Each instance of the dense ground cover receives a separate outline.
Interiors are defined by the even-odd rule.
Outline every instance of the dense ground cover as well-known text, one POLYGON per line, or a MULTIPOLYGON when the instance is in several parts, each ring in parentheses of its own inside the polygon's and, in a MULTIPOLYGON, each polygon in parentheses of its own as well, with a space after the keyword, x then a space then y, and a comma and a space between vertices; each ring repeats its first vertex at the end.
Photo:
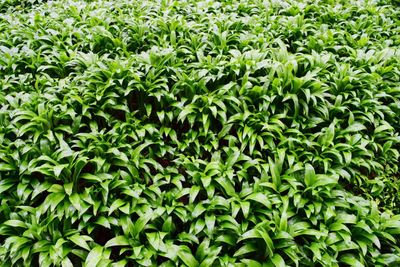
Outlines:
POLYGON ((394 1, 142 1, 29 1, 1 0, 0 8, 0 262, 5 266, 264 266, 400 266, 400 202, 399 198, 400 106, 400 6, 394 1))

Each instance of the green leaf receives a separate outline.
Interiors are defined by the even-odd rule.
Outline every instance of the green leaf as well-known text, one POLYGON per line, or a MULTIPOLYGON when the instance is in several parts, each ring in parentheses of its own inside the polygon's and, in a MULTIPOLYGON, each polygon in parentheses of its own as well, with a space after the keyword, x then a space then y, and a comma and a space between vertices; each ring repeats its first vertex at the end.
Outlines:
POLYGON ((58 177, 60 176, 62 171, 67 167, 69 166, 66 164, 61 164, 63 165, 58 165, 54 166, 53 170, 56 178, 60 178, 58 177))
POLYGON ((112 215, 110 214, 112 213, 117 209, 120 207, 121 207, 126 203, 123 200, 119 199, 118 199, 114 201, 110 207, 108 214, 108 215, 112 215))
POLYGON ((243 214, 244 218, 247 218, 249 214, 250 210, 250 203, 246 201, 241 201, 240 204, 243 214))
POLYGON ((260 192, 256 192, 258 193, 253 193, 246 197, 245 200, 252 200, 261 204, 270 209, 272 208, 272 205, 267 196, 260 192))
POLYGON ((188 106, 182 110, 179 114, 177 120, 178 122, 181 121, 183 122, 187 116, 193 112, 193 109, 189 106, 188 106))
POLYGON ((67 195, 71 196, 73 188, 73 183, 67 183, 69 184, 64 184, 64 189, 67 194, 67 195))
POLYGON ((150 220, 152 216, 152 212, 147 212, 147 213, 143 215, 135 222, 134 227, 134 231, 133 235, 136 237, 140 234, 146 225, 150 220))
POLYGON ((248 231, 243 234, 242 235, 238 240, 237 242, 239 242, 243 240, 249 239, 262 238, 262 237, 259 231, 255 229, 252 229, 248 231))
POLYGON ((353 267, 361 267, 366 266, 360 262, 354 255, 350 254, 346 254, 341 257, 340 256, 339 262, 341 262, 353 267))
POLYGON ((375 127, 374 134, 375 134, 385 131, 389 130, 393 130, 393 127, 388 124, 384 124, 382 125, 381 125, 376 128, 375 127))
POLYGON ((228 196, 235 196, 236 194, 235 190, 232 184, 228 179, 224 177, 221 177, 214 180, 224 189, 224 190, 228 196))
POLYGON ((86 242, 89 241, 93 241, 90 237, 86 236, 81 236, 77 234, 70 237, 69 236, 69 240, 70 240, 74 243, 80 247, 81 247, 89 251, 90 251, 90 248, 86 242))
POLYGON ((79 194, 75 193, 71 194, 73 195, 70 195, 69 199, 74 208, 78 210, 79 211, 83 210, 82 209, 81 202, 81 198, 80 200, 79 194))
POLYGON ((344 130, 343 129, 343 133, 359 132, 366 129, 366 128, 363 124, 355 122, 355 123, 352 124, 344 130))
POLYGON ((73 265, 69 258, 67 257, 63 259, 61 263, 61 266, 64 267, 73 267, 73 265))
POLYGON ((279 267, 285 267, 286 265, 284 259, 278 254, 274 254, 272 258, 271 259, 271 260, 274 265, 274 266, 279 267))
POLYGON ((9 164, 4 163, 0 163, 0 171, 12 171, 17 169, 13 166, 9 164))
POLYGON ((200 187, 198 186, 192 186, 190 189, 190 194, 189 192, 190 197, 189 199, 189 203, 193 203, 195 200, 197 196, 200 191, 200 187))
POLYGON ((307 187, 310 187, 314 185, 316 181, 316 177, 314 169, 312 165, 308 163, 305 166, 305 183, 307 187))
POLYGON ((266 245, 266 255, 270 256, 273 255, 274 247, 273 242, 266 230, 258 230, 258 232, 264 241, 266 245))
POLYGON ((264 266, 260 263, 254 260, 247 259, 244 259, 240 261, 246 265, 244 266, 253 267, 260 267, 264 266))
POLYGON ((275 186, 278 191, 281 185, 281 167, 279 163, 280 162, 275 162, 269 157, 268 156, 268 160, 271 172, 272 180, 272 182, 275 186))
POLYGON ((27 228, 26 222, 25 224, 23 221, 17 220, 8 220, 3 223, 5 225, 7 225, 12 227, 16 227, 27 228))
POLYGON ((5 180, 0 180, 0 193, 2 193, 6 191, 12 187, 16 185, 16 183, 11 179, 3 179, 5 180))
POLYGON ((241 247, 234 253, 233 257, 238 257, 249 253, 256 252, 258 249, 256 245, 252 243, 247 243, 241 247))
POLYGON ((95 246, 89 253, 86 259, 84 266, 87 267, 96 267, 98 263, 102 260, 103 248, 104 247, 99 246, 95 246))
POLYGON ((95 223, 101 225, 106 228, 111 229, 111 227, 110 223, 106 217, 102 216, 100 216, 96 221, 95 223))
POLYGON ((221 235, 217 237, 216 242, 223 242, 232 246, 236 245, 235 244, 235 237, 234 237, 231 235, 221 235))
POLYGON ((43 207, 45 211, 50 207, 51 211, 54 211, 58 204, 65 198, 65 194, 63 193, 51 193, 45 200, 43 206, 43 207))
POLYGON ((186 266, 191 267, 195 267, 199 266, 199 263, 192 254, 184 249, 180 249, 177 254, 178 254, 178 257, 183 261, 186 266))
POLYGON ((105 247, 120 246, 128 246, 130 244, 128 239, 124 236, 116 236, 108 241, 105 245, 105 247))
POLYGON ((332 144, 333 141, 335 136, 335 130, 336 120, 334 120, 329 126, 326 130, 322 138, 321 144, 326 147, 332 144))

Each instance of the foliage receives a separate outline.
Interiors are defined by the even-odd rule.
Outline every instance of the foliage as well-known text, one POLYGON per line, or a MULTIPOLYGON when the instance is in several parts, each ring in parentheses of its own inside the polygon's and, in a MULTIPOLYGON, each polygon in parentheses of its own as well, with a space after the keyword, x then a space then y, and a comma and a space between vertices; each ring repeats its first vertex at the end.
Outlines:
POLYGON ((126 1, 39 0, 27 1, 3 0, 0 4, 0 260, 4 266, 180 266, 398 266, 400 262, 400 192, 399 169, 400 136, 400 8, 391 1, 267 1, 257 0, 235 1, 126 1))

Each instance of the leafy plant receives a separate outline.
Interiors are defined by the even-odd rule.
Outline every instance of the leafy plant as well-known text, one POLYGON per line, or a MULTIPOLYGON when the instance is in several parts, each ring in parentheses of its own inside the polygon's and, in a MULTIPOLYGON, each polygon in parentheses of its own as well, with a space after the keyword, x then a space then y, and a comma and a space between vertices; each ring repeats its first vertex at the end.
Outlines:
POLYGON ((29 1, 2 0, 0 4, 0 259, 2 266, 278 266, 398 266, 400 262, 400 201, 399 197, 400 117, 400 7, 393 1, 273 1, 250 0, 232 1, 127 1, 83 0, 29 1))

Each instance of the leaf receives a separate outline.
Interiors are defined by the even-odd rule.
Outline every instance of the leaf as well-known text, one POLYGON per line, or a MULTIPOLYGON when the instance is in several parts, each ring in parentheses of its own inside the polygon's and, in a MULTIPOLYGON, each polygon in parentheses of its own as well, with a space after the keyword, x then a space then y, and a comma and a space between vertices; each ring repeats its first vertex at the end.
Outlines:
POLYGON ((346 133, 359 132, 366 129, 366 128, 363 124, 355 122, 353 123, 348 127, 344 130, 343 129, 343 133, 346 133))
POLYGON ((67 257, 63 259, 61 263, 61 266, 64 267, 73 267, 73 265, 69 258, 67 257))
POLYGON ((92 174, 88 173, 83 173, 85 174, 81 175, 81 179, 82 178, 89 181, 98 182, 102 182, 102 178, 98 176, 96 176, 92 174))
POLYGON ((278 191, 281 185, 281 176, 280 178, 281 171, 281 167, 279 163, 280 162, 275 162, 269 157, 268 156, 268 160, 270 168, 272 178, 272 182, 275 186, 278 191))
POLYGON ((115 262, 110 266, 113 267, 124 267, 128 265, 128 260, 126 259, 124 259, 117 262, 115 262))
POLYGON ((149 116, 151 115, 152 107, 152 105, 151 104, 147 104, 145 105, 146 111, 146 115, 149 116))
POLYGON ((313 253, 313 259, 314 261, 319 260, 320 262, 321 258, 321 254, 320 247, 321 247, 318 243, 314 242, 313 242, 310 247, 310 249, 313 253))
POLYGON ((318 231, 320 230, 310 229, 304 229, 299 231, 298 231, 292 235, 294 236, 292 237, 295 237, 303 235, 306 235, 315 236, 318 240, 321 236, 325 236, 325 233, 323 232, 318 231))
POLYGON ((272 209, 272 205, 267 196, 260 192, 256 192, 258 193, 253 193, 246 197, 245 200, 252 200, 257 202, 261 204, 270 209, 272 209))
POLYGON ((152 216, 152 212, 147 212, 147 213, 143 215, 135 222, 134 227, 134 232, 133 234, 136 238, 144 228, 145 226, 150 220, 152 216))
POLYGON ((260 263, 254 260, 247 259, 244 259, 240 261, 246 265, 244 266, 253 267, 260 267, 264 266, 260 263))
POLYGON ((122 200, 120 199, 116 199, 118 200, 115 200, 112 204, 109 209, 108 215, 112 215, 110 214, 112 213, 117 209, 120 207, 121 207, 126 203, 122 200))
POLYGON ((266 245, 266 255, 269 256, 273 255, 274 247, 273 242, 266 230, 258 230, 258 231, 260 235, 264 241, 266 245))
POLYGON ((235 237, 234 237, 231 235, 220 235, 216 240, 216 242, 223 242, 230 245, 230 246, 234 246, 235 244, 235 237))
POLYGON ((304 178, 306 186, 309 187, 310 187, 315 184, 316 180, 316 177, 314 169, 312 165, 308 163, 305 166, 305 178, 304 178))
POLYGON ((98 263, 102 260, 103 247, 99 246, 95 246, 89 253, 86 259, 84 266, 87 267, 96 267, 98 263))
POLYGON ((185 250, 181 249, 180 249, 177 254, 179 258, 183 261, 186 266, 191 267, 195 267, 199 266, 199 263, 191 253, 185 250))
POLYGON ((249 214, 250 208, 250 203, 246 201, 241 201, 240 204, 243 214, 244 218, 247 218, 249 214))
POLYGON ((73 194, 69 196, 69 199, 74 208, 78 210, 79 211, 83 210, 82 209, 81 202, 81 198, 80 200, 79 194, 75 193, 73 193, 73 194))
POLYGON ((177 121, 180 122, 180 121, 183 122, 187 116, 193 112, 193 109, 189 106, 186 107, 180 112, 178 116, 177 121))
POLYGON ((381 125, 376 128, 375 127, 374 134, 375 134, 385 131, 389 130, 393 130, 393 127, 388 124, 384 124, 382 125, 381 125))
POLYGON ((72 242, 80 247, 81 247, 89 251, 90 251, 90 248, 86 242, 88 240, 92 241, 93 240, 89 237, 84 237, 77 234, 70 237, 69 238, 72 242))
POLYGON ((207 216, 206 214, 205 219, 205 224, 209 233, 211 234, 214 230, 216 217, 214 216, 216 215, 207 216))
POLYGON ((200 187, 198 186, 192 186, 190 189, 190 194, 189 192, 190 197, 189 199, 189 203, 193 203, 195 200, 197 196, 200 191, 200 187))
POLYGON ((350 254, 346 254, 341 257, 340 256, 339 262, 341 262, 353 267, 364 267, 365 265, 360 262, 354 255, 350 254))
POLYGON ((211 256, 213 257, 209 256, 211 257, 206 257, 201 263, 199 266, 200 267, 204 267, 213 266, 213 264, 217 258, 217 256, 211 256))
POLYGON ((221 178, 216 178, 215 180, 224 190, 228 196, 235 196, 236 194, 235 190, 232 184, 228 179, 224 177, 219 177, 221 178))
POLYGON ((242 235, 238 240, 237 242, 239 242, 243 240, 249 239, 262 238, 262 237, 259 231, 255 229, 252 229, 248 231, 243 234, 242 235))
POLYGON ((74 169, 72 177, 73 181, 76 181, 82 170, 87 163, 87 159, 88 160, 86 157, 82 157, 78 159, 74 166, 74 169))
POLYGON ((67 195, 71 196, 73 188, 73 184, 72 182, 70 183, 64 184, 64 189, 67 194, 67 195))
POLYGON ((43 204, 43 207, 45 211, 50 207, 50 210, 53 211, 54 211, 58 204, 65 198, 65 194, 63 193, 51 193, 45 200, 43 204))
POLYGON ((228 159, 227 158, 225 165, 226 163, 226 166, 230 167, 234 166, 235 162, 236 163, 240 156, 240 151, 236 148, 234 148, 230 153, 228 159))
POLYGON ((4 163, 0 163, 0 171, 12 171, 17 169, 13 166, 9 164, 4 163))
POLYGON ((65 164, 61 164, 63 165, 58 165, 54 166, 53 170, 56 178, 60 178, 58 177, 62 174, 61 173, 64 169, 65 168, 69 165, 65 164))
POLYGON ((11 179, 3 179, 5 180, 0 180, 0 193, 2 193, 6 191, 12 187, 16 185, 14 181, 11 179))
POLYGON ((23 222, 19 220, 14 220, 10 219, 12 220, 8 220, 3 223, 5 225, 11 226, 12 227, 16 227, 27 228, 27 227, 26 223, 23 222))
POLYGON ((130 244, 128 239, 124 236, 116 236, 108 241, 105 245, 105 247, 122 246, 128 246, 130 244))
POLYGON ((279 267, 285 267, 286 265, 284 260, 280 255, 275 253, 273 257, 272 256, 271 260, 274 265, 274 266, 279 267))
POLYGON ((252 243, 247 243, 241 247, 237 250, 233 256, 234 257, 238 257, 243 255, 246 254, 257 251, 258 249, 256 245, 252 243))
POLYGON ((196 204, 195 208, 193 209, 192 216, 195 218, 199 217, 200 215, 206 211, 206 207, 205 209, 204 207, 201 203, 197 203, 199 204, 196 204))
POLYGON ((335 128, 336 120, 334 120, 329 126, 326 130, 322 138, 321 144, 326 147, 332 144, 333 141, 335 136, 335 128))
POLYGON ((101 225, 106 228, 111 229, 111 227, 110 223, 106 217, 102 216, 100 216, 96 221, 95 223, 101 225))
POLYGON ((149 243, 156 251, 161 251, 159 250, 165 251, 163 242, 159 232, 154 232, 150 233, 146 233, 146 236, 149 243))

